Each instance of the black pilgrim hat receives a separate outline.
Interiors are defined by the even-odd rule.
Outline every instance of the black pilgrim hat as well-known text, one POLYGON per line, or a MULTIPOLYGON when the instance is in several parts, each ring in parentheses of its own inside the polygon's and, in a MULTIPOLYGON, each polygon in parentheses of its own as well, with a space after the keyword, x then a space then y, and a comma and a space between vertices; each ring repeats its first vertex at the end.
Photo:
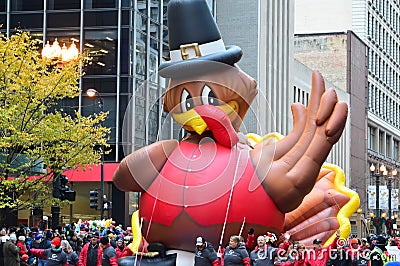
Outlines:
POLYGON ((225 46, 217 25, 212 16, 206 0, 171 0, 168 5, 167 15, 168 19, 169 47, 170 53, 170 61, 162 63, 159 67, 159 74, 163 77, 168 78, 178 76, 182 76, 183 72, 194 71, 200 68, 204 69, 205 63, 210 61, 222 63, 232 66, 239 61, 242 55, 242 51, 240 47, 236 46, 225 46))

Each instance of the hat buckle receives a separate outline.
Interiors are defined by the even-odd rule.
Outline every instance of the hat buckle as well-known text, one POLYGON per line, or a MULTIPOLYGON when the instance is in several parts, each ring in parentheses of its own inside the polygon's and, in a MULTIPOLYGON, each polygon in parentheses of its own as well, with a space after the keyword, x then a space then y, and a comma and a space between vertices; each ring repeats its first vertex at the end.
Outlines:
POLYGON ((198 58, 202 56, 198 43, 190 43, 192 44, 188 44, 180 45, 180 50, 182 59, 185 60, 193 58, 198 58), (189 51, 190 51, 194 52, 194 56, 192 52, 191 54, 189 51))

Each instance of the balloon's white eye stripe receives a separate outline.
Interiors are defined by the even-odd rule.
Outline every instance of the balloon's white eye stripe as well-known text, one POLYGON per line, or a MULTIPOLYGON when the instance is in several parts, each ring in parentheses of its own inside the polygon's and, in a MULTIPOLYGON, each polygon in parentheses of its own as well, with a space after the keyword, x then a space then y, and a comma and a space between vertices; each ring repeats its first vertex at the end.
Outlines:
POLYGON ((206 84, 203 88, 201 95, 201 99, 203 104, 215 105, 215 106, 219 105, 218 100, 217 100, 215 95, 211 88, 207 85, 206 84))
POLYGON ((193 108, 194 106, 193 100, 189 92, 185 89, 184 88, 181 94, 181 99, 180 103, 182 112, 185 112, 193 108))
POLYGON ((209 104, 208 99, 210 91, 211 93, 211 88, 209 88, 206 84, 203 88, 201 95, 201 99, 204 105, 205 104, 209 104))

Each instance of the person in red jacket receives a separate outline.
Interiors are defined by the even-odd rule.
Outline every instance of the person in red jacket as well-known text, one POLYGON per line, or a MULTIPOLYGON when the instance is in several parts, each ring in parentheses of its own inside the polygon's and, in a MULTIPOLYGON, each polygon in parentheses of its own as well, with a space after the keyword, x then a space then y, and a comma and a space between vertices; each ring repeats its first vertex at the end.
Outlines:
POLYGON ((77 266, 100 266, 101 264, 102 249, 99 246, 98 238, 88 235, 87 239, 90 241, 84 245, 81 251, 79 259, 77 266))
POLYGON ((25 242, 26 239, 25 236, 19 236, 18 239, 17 244, 16 244, 19 249, 19 253, 20 257, 23 255, 28 253, 25 242))
POLYGON ((306 257, 307 255, 305 245, 301 243, 299 243, 298 245, 297 243, 296 251, 293 256, 294 258, 294 266, 306 266, 306 257))
POLYGON ((349 240, 349 247, 345 248, 346 253, 349 254, 349 255, 352 260, 357 259, 357 258, 360 254, 361 250, 359 244, 359 240, 357 238, 353 238, 349 240))
POLYGON ((124 241, 125 240, 121 237, 117 239, 117 247, 115 248, 117 257, 117 259, 122 257, 131 256, 133 255, 133 253, 131 249, 127 246, 125 246, 124 241))
POLYGON ((332 249, 334 249, 337 247, 337 243, 339 239, 340 233, 339 229, 336 233, 336 237, 329 246, 325 247, 322 247, 322 241, 319 239, 314 239, 313 244, 314 245, 313 250, 309 251, 306 257, 306 265, 309 266, 325 266, 326 264, 332 249))
POLYGON ((118 266, 118 262, 115 249, 110 245, 109 237, 105 236, 100 239, 100 246, 102 250, 101 265, 104 266, 118 266))

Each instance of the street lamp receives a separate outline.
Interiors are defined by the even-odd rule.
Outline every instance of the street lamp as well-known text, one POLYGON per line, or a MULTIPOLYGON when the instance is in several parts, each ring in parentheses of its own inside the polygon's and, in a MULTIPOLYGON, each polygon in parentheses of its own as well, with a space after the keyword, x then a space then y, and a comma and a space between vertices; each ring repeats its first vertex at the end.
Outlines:
MULTIPOLYGON (((105 219, 104 218, 104 145, 102 146, 101 157, 101 170, 100 189, 100 210, 101 220, 105 219)), ((104 102, 102 97, 98 91, 92 88, 91 88, 86 91, 86 95, 91 98, 95 97, 97 96, 99 100, 98 103, 102 113, 104 112, 104 102)), ((103 127, 103 122, 101 122, 101 126, 103 127)))
MULTIPOLYGON (((390 235, 392 232, 392 227, 393 223, 392 216, 392 192, 391 194, 392 188, 392 182, 393 178, 397 175, 397 169, 393 169, 390 176, 387 177, 388 185, 387 183, 388 193, 388 201, 389 207, 388 205, 389 217, 390 222, 389 225, 389 229, 390 235)), ((387 175, 387 171, 384 172, 384 176, 386 172, 387 175)))
POLYGON ((67 48, 65 43, 64 42, 63 47, 60 47, 57 37, 51 46, 48 40, 42 51, 42 57, 48 59, 54 60, 58 60, 64 63, 69 61, 73 59, 77 59, 79 55, 79 52, 76 46, 74 41, 72 41, 72 43, 69 48, 67 48))
MULTIPOLYGON (((379 179, 381 175, 380 172, 387 173, 386 168, 383 164, 380 167, 378 172, 375 172, 375 168, 376 169, 374 164, 370 164, 372 165, 370 167, 371 177, 375 177, 376 193, 375 192, 376 198, 376 210, 375 219, 381 219, 379 204, 379 193, 380 179, 379 179)), ((376 228, 377 232, 375 233, 379 234, 381 233, 381 229, 378 222, 377 224, 376 228)))

